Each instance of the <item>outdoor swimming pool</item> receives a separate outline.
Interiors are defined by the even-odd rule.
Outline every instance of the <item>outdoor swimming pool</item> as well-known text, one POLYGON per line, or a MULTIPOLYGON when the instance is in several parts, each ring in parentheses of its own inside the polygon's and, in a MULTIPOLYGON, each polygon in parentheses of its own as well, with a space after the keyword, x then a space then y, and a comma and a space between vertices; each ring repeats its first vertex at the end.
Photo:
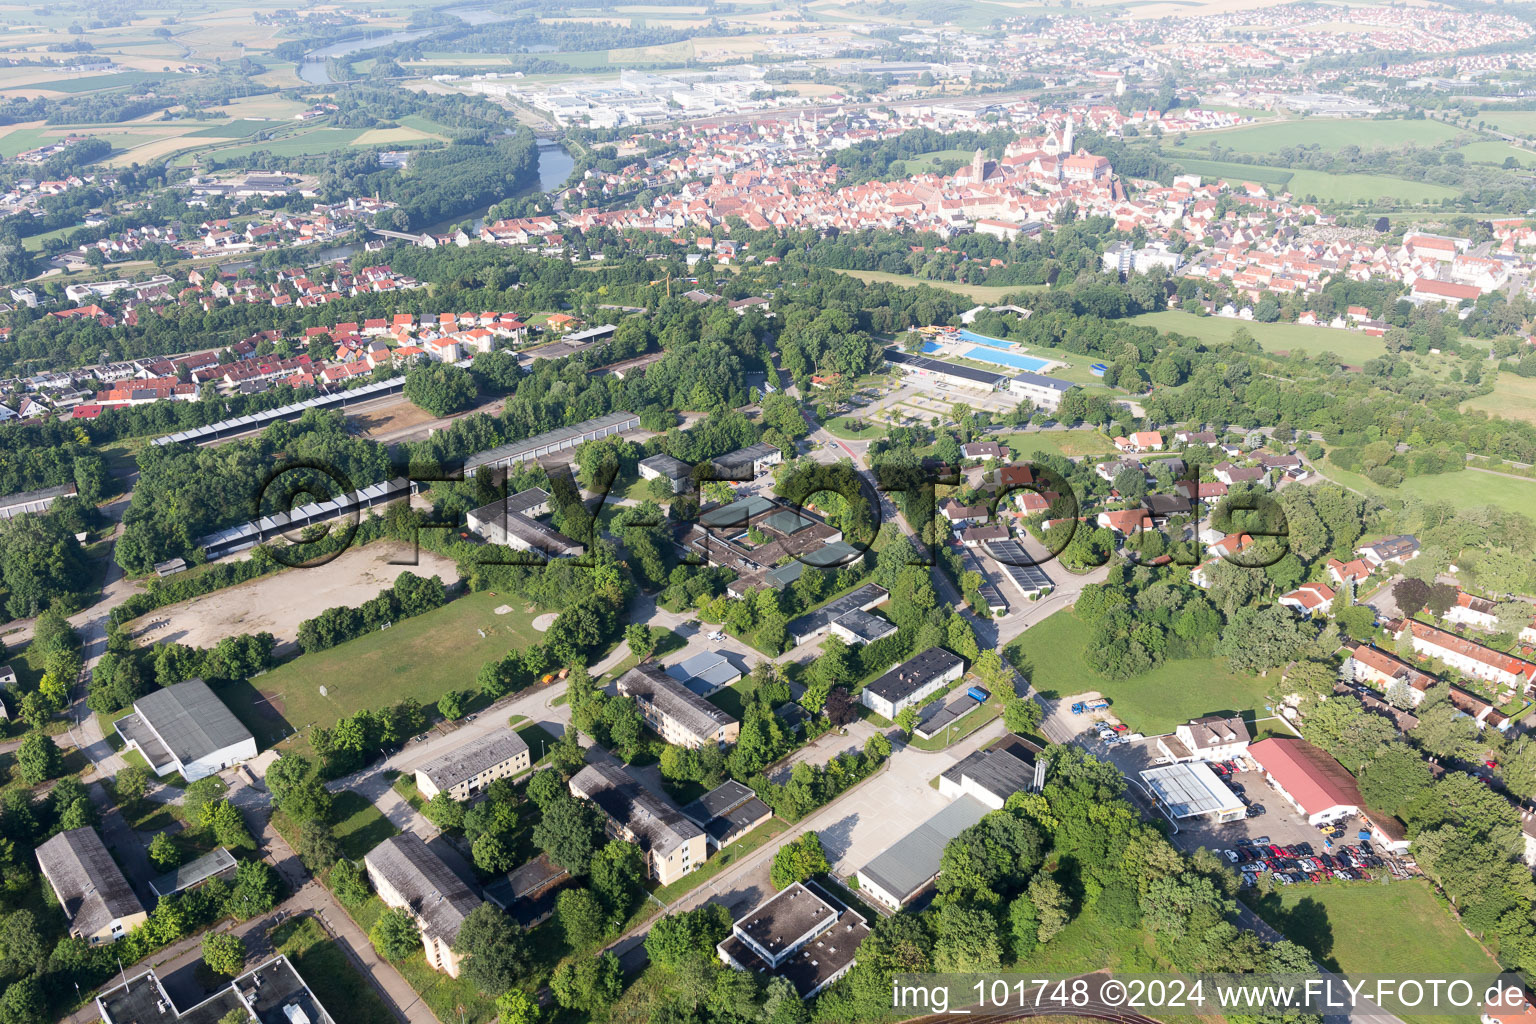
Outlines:
POLYGON ((1039 373, 1050 365, 1049 361, 1037 358, 980 346, 965 351, 964 356, 967 358, 994 363, 1029 372, 1039 373))
POLYGON ((926 354, 933 354, 941 351, 942 347, 939 343, 933 342, 924 342, 920 350, 926 354))
POLYGON ((1010 349, 1016 346, 1016 342, 985 336, 966 329, 961 329, 956 332, 958 337, 964 340, 994 348, 1003 349, 1010 349))

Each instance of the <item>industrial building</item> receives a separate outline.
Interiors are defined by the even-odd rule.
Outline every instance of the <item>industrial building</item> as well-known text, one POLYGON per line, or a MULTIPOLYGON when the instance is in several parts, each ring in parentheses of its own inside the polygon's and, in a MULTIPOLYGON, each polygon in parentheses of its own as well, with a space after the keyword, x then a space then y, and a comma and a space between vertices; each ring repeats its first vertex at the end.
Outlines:
POLYGON ((1175 819, 1198 817, 1220 822, 1242 820, 1246 814, 1246 807, 1206 763, 1195 761, 1158 766, 1140 772, 1140 777, 1156 803, 1175 819))
POLYGON ((280 954, 230 981, 227 986, 184 1010, 177 1007, 153 968, 101 991, 94 1000, 102 1024, 217 1024, 232 1018, 266 1024, 334 1024, 332 1018, 286 957, 280 954))
POLYGON ((797 881, 756 906, 733 925, 731 934, 716 947, 723 962, 737 969, 789 979, 802 999, 810 998, 841 977, 854 965, 856 951, 870 930, 862 916, 807 885, 797 881))
POLYGON ((192 679, 156 690, 134 701, 133 713, 118 719, 113 726, 129 747, 138 750, 159 777, 179 772, 190 783, 257 756, 256 739, 202 679, 192 679))
POLYGON ((147 920, 147 913, 94 828, 84 827, 58 833, 35 849, 40 868, 68 922, 68 933, 93 945, 118 940, 147 920))
POLYGON ((944 849, 948 842, 978 822, 989 810, 986 804, 968 794, 964 794, 896 842, 857 872, 860 894, 868 896, 892 910, 898 909, 925 890, 937 878, 944 849))
POLYGON ((861 695, 862 702, 874 712, 893 721, 903 708, 916 704, 948 684, 960 678, 964 672, 964 660, 942 647, 933 647, 894 667, 864 688, 861 695))
POLYGON ((1363 806, 1363 801, 1353 776, 1331 756, 1301 739, 1289 737, 1271 737, 1249 745, 1247 753, 1281 794, 1314 825, 1358 814, 1363 806))

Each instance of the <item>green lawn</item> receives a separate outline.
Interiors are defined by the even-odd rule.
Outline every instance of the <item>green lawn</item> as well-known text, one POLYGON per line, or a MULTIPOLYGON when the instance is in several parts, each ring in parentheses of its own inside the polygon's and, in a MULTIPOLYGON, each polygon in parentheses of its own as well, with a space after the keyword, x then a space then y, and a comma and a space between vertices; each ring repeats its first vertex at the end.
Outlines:
POLYGON ((862 425, 862 429, 854 429, 851 416, 838 416, 824 423, 823 427, 835 437, 851 440, 868 440, 885 436, 886 429, 879 424, 869 420, 858 420, 862 425))
POLYGON ((353 967, 352 963, 337 945, 325 935, 318 922, 308 916, 289 919, 273 931, 272 940, 277 951, 285 954, 320 1002, 338 1024, 373 1024, 390 1018, 390 1012, 371 984, 353 967))
POLYGON ((881 271, 846 270, 833 268, 839 273, 856 278, 867 283, 887 283, 907 287, 927 286, 960 294, 979 303, 1000 304, 1007 296, 1016 296, 1045 289, 1044 285, 991 286, 925 279, 911 275, 897 274, 881 271))
POLYGON ((268 152, 275 156, 305 156, 322 154, 351 146, 367 129, 317 127, 309 130, 296 132, 272 139, 215 150, 212 154, 222 161, 247 157, 257 152, 268 152))
POLYGON ((1113 454, 1115 450, 1112 444, 1102 432, 1095 429, 1074 429, 1070 430, 1033 431, 1026 433, 1011 433, 1001 435, 1001 439, 1006 441, 1016 458, 1026 460, 1039 453, 1060 455, 1070 458, 1113 454))
POLYGON ((1295 170, 1288 187, 1293 196, 1299 199, 1314 197, 1321 202, 1361 203, 1382 199, 1392 199, 1409 203, 1431 202, 1461 196, 1460 190, 1448 186, 1385 175, 1354 173, 1336 173, 1308 170, 1295 170))
POLYGON ((1288 937, 1304 946, 1326 967, 1358 978, 1371 974, 1422 978, 1498 972, 1498 965, 1462 928, 1449 911, 1438 903, 1426 881, 1394 880, 1388 884, 1340 883, 1289 886, 1249 903, 1257 913, 1288 937))
POLYGON ((1536 166, 1536 153, 1501 141, 1481 141, 1463 146, 1458 150, 1468 163, 1482 163, 1502 166, 1505 160, 1512 157, 1520 166, 1527 167, 1536 166))
POLYGON ((1288 185, 1293 175, 1292 171, 1279 167, 1195 158, 1176 153, 1170 155, 1181 170, 1187 173, 1199 174, 1206 179, 1220 179, 1232 182, 1251 181, 1282 188, 1288 185))
POLYGON ((330 727, 340 718, 366 708, 382 708, 410 696, 429 706, 450 689, 475 689, 475 676, 484 662, 536 642, 541 635, 530 626, 536 613, 526 613, 524 600, 479 592, 452 601, 443 607, 325 651, 299 656, 253 681, 254 691, 226 700, 265 748, 281 740, 289 731, 314 726, 330 727), (495 615, 495 608, 511 603, 513 610, 505 615, 495 615))
POLYGON ((1159 331, 1180 333, 1210 344, 1230 342, 1234 331, 1240 328, 1246 329, 1265 350, 1271 352, 1332 353, 1346 362, 1358 365, 1384 354, 1385 349, 1381 340, 1357 332, 1282 323, 1262 323, 1222 317, 1204 317, 1176 310, 1137 315, 1135 322, 1155 326, 1159 331))
MULTIPOLYGON (((664 903, 669 904, 706 881, 726 867, 753 852, 784 832, 789 825, 776 817, 772 817, 754 830, 709 858, 702 867, 668 886, 655 890, 654 895, 664 903)), ((653 910, 657 909, 653 902, 647 901, 646 906, 653 910)), ((643 907, 639 914, 647 913, 643 907)))
POLYGON ((356 792, 344 791, 335 796, 332 806, 332 821, 343 855, 350 859, 357 860, 384 840, 398 834, 398 830, 384 816, 375 805, 356 792))
POLYGON ((1460 408, 1464 410, 1482 410, 1490 415, 1536 423, 1536 378, 1523 377, 1507 372, 1500 372, 1490 393, 1464 402, 1460 408))
POLYGON ((1272 680, 1231 672, 1221 659, 1168 661, 1144 675, 1124 680, 1107 680, 1091 670, 1081 657, 1091 635, 1088 627, 1070 611, 1058 612, 1032 627, 1007 646, 1023 653, 1031 685, 1049 695, 1065 696, 1095 689, 1111 699, 1113 712, 1133 730, 1151 736, 1170 732, 1178 725, 1204 714, 1248 712, 1264 715, 1264 696, 1272 680))
POLYGON ((1381 487, 1359 474, 1343 470, 1325 459, 1322 468, 1325 476, 1348 487, 1387 500, 1397 497, 1416 497, 1424 501, 1447 502, 1458 508, 1472 508, 1490 505, 1527 515, 1536 499, 1536 481, 1471 470, 1461 472, 1408 477, 1396 490, 1381 487))
POLYGON ((1491 111, 1481 115, 1480 118, 1496 129, 1512 134, 1536 138, 1536 110, 1523 110, 1521 111, 1491 111))

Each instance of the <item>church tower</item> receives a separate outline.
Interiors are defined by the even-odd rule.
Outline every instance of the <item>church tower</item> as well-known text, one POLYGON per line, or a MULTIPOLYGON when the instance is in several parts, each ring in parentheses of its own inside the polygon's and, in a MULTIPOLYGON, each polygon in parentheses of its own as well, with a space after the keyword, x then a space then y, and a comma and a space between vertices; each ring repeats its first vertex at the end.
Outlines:
POLYGON ((974 184, 980 184, 984 181, 985 167, 985 155, 983 149, 977 148, 974 153, 971 165, 971 182, 974 184))
POLYGON ((1061 150, 1064 155, 1071 155, 1075 152, 1074 147, 1074 125, 1072 116, 1068 115, 1066 122, 1062 139, 1061 150))

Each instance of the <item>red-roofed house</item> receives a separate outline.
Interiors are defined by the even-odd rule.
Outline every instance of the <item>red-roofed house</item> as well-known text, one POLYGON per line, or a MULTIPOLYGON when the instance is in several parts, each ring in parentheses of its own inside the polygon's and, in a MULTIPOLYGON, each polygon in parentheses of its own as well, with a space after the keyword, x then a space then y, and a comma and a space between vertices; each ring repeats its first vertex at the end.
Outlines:
POLYGON ((1369 578, 1371 571, 1364 561, 1358 558, 1346 563, 1332 557, 1326 565, 1329 576, 1335 586, 1342 586, 1346 579, 1352 580, 1357 586, 1369 578))
POLYGON ((1420 277, 1414 284, 1412 290, 1412 297, 1420 301, 1426 301, 1453 303, 1477 299, 1482 293, 1478 286, 1440 281, 1420 277))
POLYGON ((1287 737, 1271 737, 1249 745, 1247 752, 1283 796, 1315 825, 1327 821, 1353 816, 1362 810, 1363 802, 1354 779, 1345 768, 1323 751, 1299 738, 1287 737))
POLYGON ((1160 451, 1164 449, 1164 441, 1159 431, 1138 431, 1127 437, 1116 437, 1113 442, 1118 449, 1124 452, 1160 451))
POLYGON ((1152 524, 1149 514, 1145 509, 1138 508, 1124 510, 1100 512, 1095 522, 1099 527, 1110 529, 1120 534, 1129 536, 1151 528, 1152 524))
POLYGON ((1413 650, 1437 659, 1465 674, 1529 692, 1536 683, 1536 664, 1483 646, 1427 624, 1412 620, 1405 622, 1400 620, 1392 624, 1399 639, 1406 630, 1411 630, 1413 650))
POLYGON ((1335 592, 1326 584, 1319 582, 1310 582, 1277 599, 1279 604, 1307 618, 1320 613, 1326 615, 1329 606, 1335 596, 1335 592))

